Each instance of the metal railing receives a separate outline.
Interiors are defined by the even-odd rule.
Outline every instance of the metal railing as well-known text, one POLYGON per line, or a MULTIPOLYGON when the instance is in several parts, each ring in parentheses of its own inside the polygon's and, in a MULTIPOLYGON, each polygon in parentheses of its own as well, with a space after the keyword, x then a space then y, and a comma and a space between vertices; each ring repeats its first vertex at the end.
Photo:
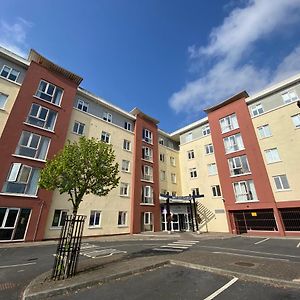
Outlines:
POLYGON ((284 209, 279 209, 283 223, 285 231, 300 231, 300 208, 288 208, 284 209))

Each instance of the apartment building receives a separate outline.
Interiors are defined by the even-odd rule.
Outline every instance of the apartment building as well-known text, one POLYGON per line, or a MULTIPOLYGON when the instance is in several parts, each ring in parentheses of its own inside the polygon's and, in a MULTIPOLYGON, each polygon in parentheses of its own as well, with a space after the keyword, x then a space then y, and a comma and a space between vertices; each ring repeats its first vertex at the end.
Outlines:
POLYGON ((52 62, 32 49, 27 60, 3 48, 0 50, 0 241, 28 241, 58 238, 65 216, 72 211, 71 203, 67 201, 67 196, 54 192, 38 189, 39 173, 47 159, 51 159, 68 141, 76 141, 80 136, 93 137, 113 145, 119 166, 120 184, 105 197, 86 195, 77 213, 87 216, 83 232, 85 236, 112 235, 167 230, 167 204, 164 195, 168 192, 171 196, 169 208, 172 216, 171 231, 193 230, 192 222, 193 208, 190 202, 180 197, 193 194, 205 196, 197 199, 196 206, 200 231, 230 232, 240 234, 300 235, 300 189, 296 183, 300 169, 296 156, 300 145, 300 111, 296 104, 300 90, 300 75, 290 78, 251 97, 244 91, 206 110, 206 117, 172 133, 167 133, 158 128, 159 121, 136 108, 128 112, 97 96, 81 87, 82 78, 52 62))

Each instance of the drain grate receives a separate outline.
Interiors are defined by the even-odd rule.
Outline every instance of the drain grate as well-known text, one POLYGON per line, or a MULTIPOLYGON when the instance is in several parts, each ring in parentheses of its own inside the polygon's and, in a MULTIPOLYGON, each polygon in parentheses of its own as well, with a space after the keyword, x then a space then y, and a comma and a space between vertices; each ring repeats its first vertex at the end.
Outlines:
POLYGON ((235 262, 234 264, 239 266, 248 267, 253 267, 256 265, 254 263, 244 262, 235 262))
POLYGON ((0 283, 0 291, 11 289, 16 287, 16 283, 9 282, 7 283, 0 283))

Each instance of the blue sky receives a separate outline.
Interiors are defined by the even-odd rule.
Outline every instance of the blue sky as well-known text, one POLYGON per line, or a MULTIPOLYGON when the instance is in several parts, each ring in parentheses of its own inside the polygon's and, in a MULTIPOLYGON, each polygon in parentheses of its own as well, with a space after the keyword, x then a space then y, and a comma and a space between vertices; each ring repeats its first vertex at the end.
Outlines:
POLYGON ((251 94, 267 86, 300 72, 300 0, 237 0, 233 1, 213 0, 208 1, 190 0, 107 0, 91 1, 73 0, 68 1, 54 0, 50 1, 30 0, 1 0, 0 21, 0 45, 26 56, 31 47, 55 62, 83 77, 82 86, 112 103, 128 111, 136 106, 151 116, 160 120, 160 128, 168 132, 173 131, 205 116, 203 109, 228 97, 242 90, 246 90, 251 94))

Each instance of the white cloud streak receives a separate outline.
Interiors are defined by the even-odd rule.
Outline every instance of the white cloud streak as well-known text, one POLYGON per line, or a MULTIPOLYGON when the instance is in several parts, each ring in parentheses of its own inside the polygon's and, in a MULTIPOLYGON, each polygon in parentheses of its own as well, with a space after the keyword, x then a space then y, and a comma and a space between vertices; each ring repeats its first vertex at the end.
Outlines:
POLYGON ((279 64, 276 70, 272 70, 269 68, 262 68, 251 63, 246 63, 245 60, 255 49, 256 44, 260 41, 281 29, 295 23, 299 22, 300 18, 300 0, 249 0, 244 8, 235 8, 223 22, 224 23, 220 26, 211 30, 208 45, 199 47, 191 46, 188 50, 193 63, 197 65, 202 61, 208 61, 213 65, 203 74, 193 81, 189 82, 179 91, 173 94, 169 100, 170 107, 176 112, 184 112, 188 114, 194 114, 213 104, 217 101, 221 101, 233 94, 242 90, 253 92, 263 88, 267 85, 285 78, 300 71, 300 44, 279 64))
POLYGON ((0 45, 5 48, 23 57, 27 57, 27 52, 28 46, 26 42, 27 33, 28 29, 33 25, 31 23, 21 18, 19 18, 12 24, 8 23, 4 20, 0 20, 0 45))

